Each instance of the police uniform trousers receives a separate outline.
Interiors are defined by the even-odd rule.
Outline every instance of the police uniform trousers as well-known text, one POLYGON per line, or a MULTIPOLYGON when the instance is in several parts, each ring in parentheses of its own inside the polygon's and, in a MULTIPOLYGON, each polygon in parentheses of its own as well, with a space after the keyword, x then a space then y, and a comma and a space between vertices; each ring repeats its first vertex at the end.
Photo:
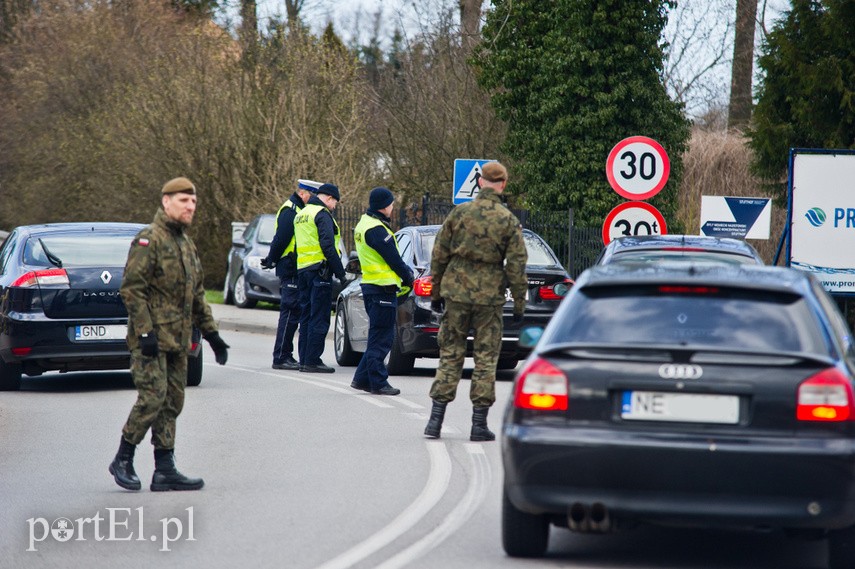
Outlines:
POLYGON ((299 364, 304 365, 317 365, 323 363, 321 359, 325 346, 325 339, 330 327, 331 303, 331 279, 324 279, 319 276, 319 270, 310 268, 298 271, 298 281, 299 297, 302 313, 300 320, 298 349, 299 353, 299 364))
POLYGON ((293 356, 293 340, 299 324, 302 312, 296 274, 291 276, 280 276, 280 311, 273 353, 273 364, 281 364, 293 356))
POLYGON ((151 441, 156 449, 175 449, 176 420, 183 408, 187 375, 187 352, 161 352, 155 357, 143 356, 139 349, 133 349, 131 353, 131 372, 138 394, 137 400, 132 409, 123 430, 124 439, 135 445, 141 443, 150 427, 152 432, 151 441))
POLYGON ((480 305, 447 301, 438 336, 438 341, 440 348, 440 363, 430 391, 430 397, 437 402, 449 402, 455 399, 458 384, 461 379, 467 344, 467 338, 471 329, 474 333, 473 355, 475 362, 475 367, 472 374, 470 389, 470 398, 474 407, 490 407, 495 401, 495 385, 496 371, 501 345, 503 327, 502 318, 502 306, 480 305))
POLYGON ((373 392, 389 385, 388 380, 388 371, 384 360, 391 350, 395 335, 395 329, 397 310, 397 297, 395 292, 373 292, 367 295, 363 286, 363 300, 369 320, 369 328, 366 348, 354 375, 353 382, 359 388, 368 388, 373 392))

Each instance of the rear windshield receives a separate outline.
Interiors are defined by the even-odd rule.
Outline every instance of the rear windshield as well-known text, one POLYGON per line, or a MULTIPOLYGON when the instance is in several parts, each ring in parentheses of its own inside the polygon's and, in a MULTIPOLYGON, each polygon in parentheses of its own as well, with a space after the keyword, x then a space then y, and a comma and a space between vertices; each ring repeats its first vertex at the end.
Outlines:
POLYGON ((704 287, 653 287, 594 287, 576 291, 560 314, 568 315, 563 325, 554 326, 545 340, 549 343, 580 342, 598 343, 691 345, 721 349, 802 352, 828 354, 828 349, 819 325, 806 301, 799 295, 704 287))
POLYGON ((124 233, 113 233, 93 232, 55 235, 34 236, 28 239, 24 251, 24 263, 28 265, 51 267, 55 266, 49 259, 45 247, 49 253, 60 260, 63 267, 96 266, 125 266, 130 245, 136 234, 124 233), (39 240, 45 243, 43 247, 39 240))
MULTIPOLYGON (((528 232, 523 232, 524 241, 528 257, 527 262, 527 266, 556 266, 560 264, 540 238, 528 232)), ((430 259, 437 234, 436 232, 429 234, 422 234, 420 242, 421 254, 420 258, 430 259)))
POLYGON ((667 250, 631 250, 613 254, 610 263, 630 262, 637 263, 669 261, 713 262, 737 265, 744 264, 759 264, 755 258, 744 255, 719 251, 689 251, 667 250))

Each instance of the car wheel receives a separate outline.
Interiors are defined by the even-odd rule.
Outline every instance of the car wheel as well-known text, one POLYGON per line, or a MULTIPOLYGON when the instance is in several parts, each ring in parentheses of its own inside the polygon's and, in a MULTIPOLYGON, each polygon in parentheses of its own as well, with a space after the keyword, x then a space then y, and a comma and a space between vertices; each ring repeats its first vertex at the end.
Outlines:
POLYGON ((351 346, 348 332, 346 315, 343 303, 337 303, 335 314, 334 341, 334 350, 337 363, 342 366, 355 366, 359 364, 362 354, 353 350, 351 346))
POLYGON ((850 569, 855 566, 855 526, 840 530, 830 531, 828 539, 829 564, 829 569, 850 569))
POLYGON ((187 370, 187 386, 197 386, 202 382, 203 366, 203 359, 201 351, 197 357, 192 356, 188 357, 187 370))
POLYGON ((518 363, 518 359, 514 357, 508 358, 500 358, 497 363, 497 370, 510 370, 515 369, 518 363))
POLYGON ((235 281, 233 293, 234 305, 240 308, 255 308, 257 301, 248 298, 246 292, 246 281, 244 273, 242 271, 235 281))
POLYGON ((415 356, 402 353, 398 337, 396 333, 388 359, 387 368, 389 375, 407 375, 411 374, 414 368, 415 360, 415 356))
POLYGON ((229 272, 228 267, 227 269, 224 281, 223 292, 223 303, 227 305, 234 304, 234 300, 233 296, 232 291, 229 285, 229 272))
POLYGON ((545 516, 529 514, 518 510, 509 499, 506 491, 503 491, 502 518, 502 538, 504 551, 511 557, 540 557, 545 553, 548 545, 549 531, 549 522, 545 516))
POLYGON ((21 383, 22 369, 20 364, 7 364, 0 358, 0 391, 16 391, 20 389, 21 383))

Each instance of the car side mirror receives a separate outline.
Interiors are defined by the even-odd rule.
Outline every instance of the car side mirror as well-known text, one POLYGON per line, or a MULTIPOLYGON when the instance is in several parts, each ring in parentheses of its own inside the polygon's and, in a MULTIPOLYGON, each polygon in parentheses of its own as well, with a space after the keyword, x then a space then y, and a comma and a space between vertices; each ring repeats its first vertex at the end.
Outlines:
POLYGON ((523 347, 530 348, 534 348, 540 339, 544 331, 544 328, 537 326, 525 326, 520 330, 518 344, 523 347))
POLYGON ((237 237, 232 240, 232 244, 234 247, 241 248, 245 248, 246 244, 246 243, 243 237, 237 237))
POLYGON ((352 259, 346 264, 345 269, 346 273, 350 273, 356 275, 361 274, 361 264, 358 258, 352 259))

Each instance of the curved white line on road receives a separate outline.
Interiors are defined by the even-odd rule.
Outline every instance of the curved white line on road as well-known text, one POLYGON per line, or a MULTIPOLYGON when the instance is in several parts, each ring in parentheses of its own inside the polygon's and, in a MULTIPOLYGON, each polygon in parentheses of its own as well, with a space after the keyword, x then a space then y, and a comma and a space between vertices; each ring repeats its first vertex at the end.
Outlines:
POLYGON ((350 388, 344 388, 324 383, 314 380, 305 379, 291 374, 283 373, 261 372, 255 371, 260 375, 280 378, 284 378, 295 381, 299 381, 311 385, 327 389, 350 396, 356 397, 363 401, 382 408, 393 408, 394 406, 372 397, 364 397, 365 393, 354 390, 350 388))
POLYGON ((345 569, 359 562, 388 545, 414 526, 437 504, 448 488, 451 476, 451 460, 445 444, 440 442, 433 441, 426 443, 430 458, 430 473, 426 484, 419 496, 397 517, 393 521, 358 545, 321 565, 316 569, 345 569))
POLYGON ((377 569, 398 569, 406 566, 437 546, 455 532, 475 513, 484 499, 491 480, 489 462, 481 444, 467 444, 466 447, 472 460, 473 472, 466 493, 458 504, 434 530, 418 541, 378 566, 377 569))

